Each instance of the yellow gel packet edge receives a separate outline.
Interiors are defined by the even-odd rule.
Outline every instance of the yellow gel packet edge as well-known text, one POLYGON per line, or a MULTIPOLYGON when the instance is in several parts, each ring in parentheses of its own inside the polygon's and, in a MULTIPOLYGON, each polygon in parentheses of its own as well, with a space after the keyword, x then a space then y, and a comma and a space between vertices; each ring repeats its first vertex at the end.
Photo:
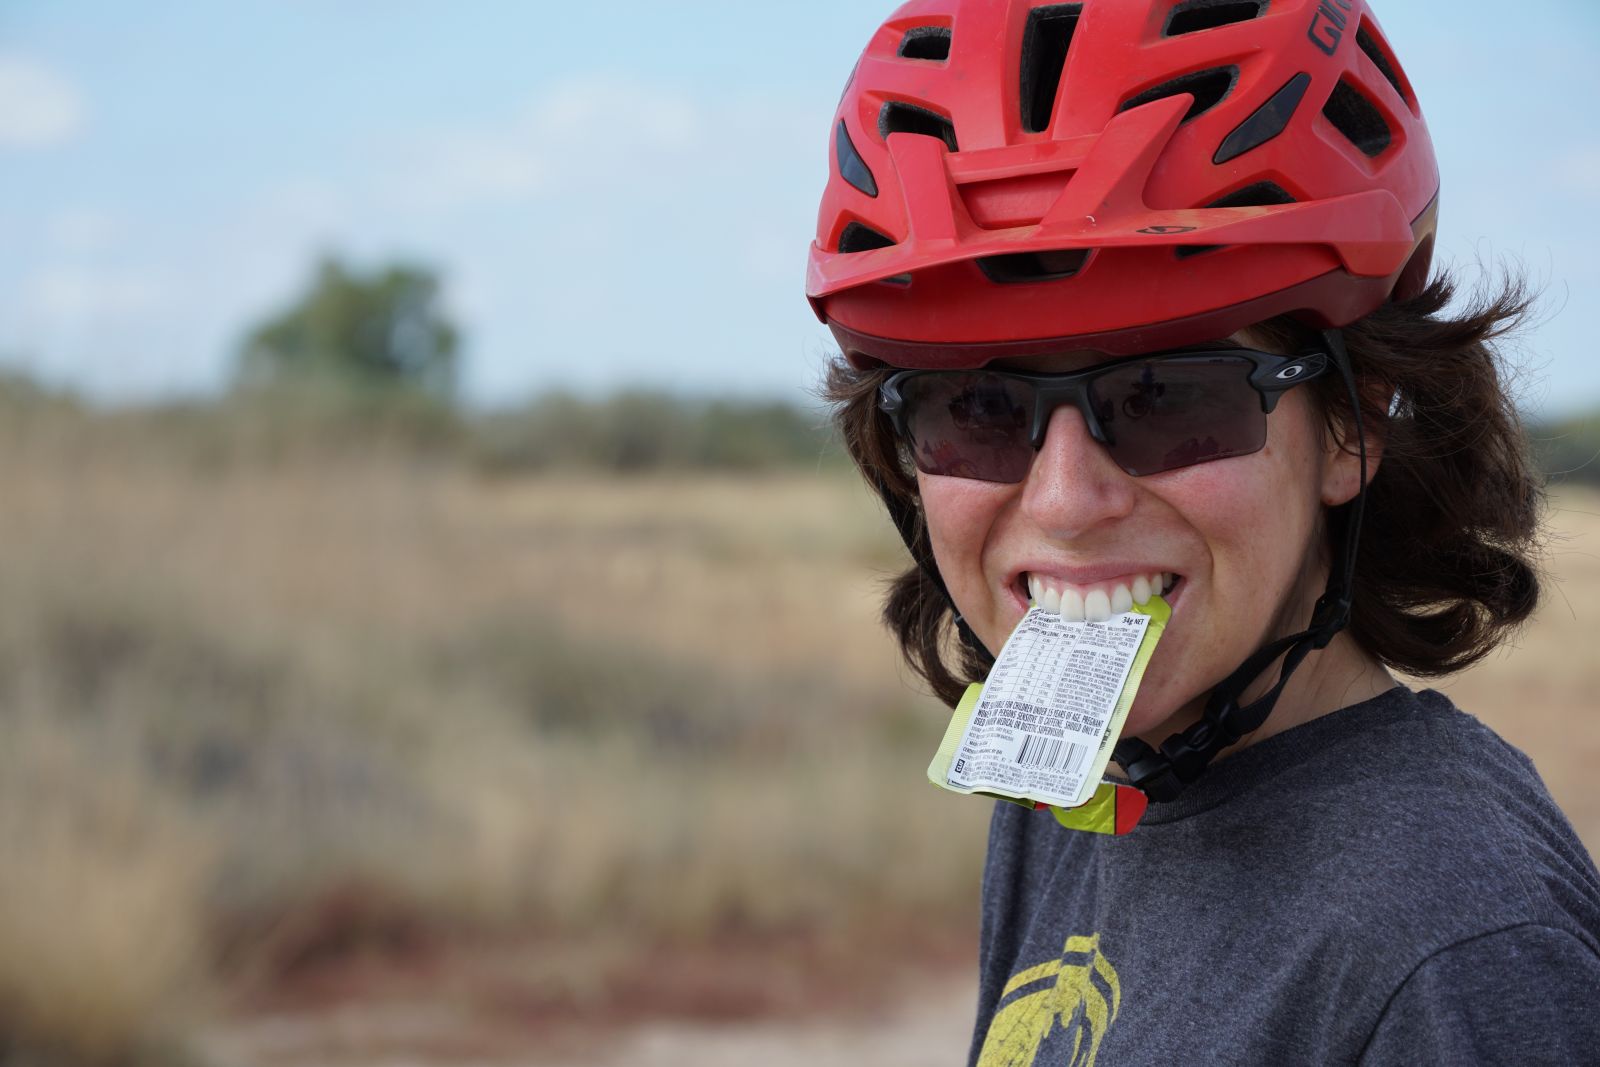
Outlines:
POLYGON ((1085 777, 1085 784, 1089 791, 1087 795, 1080 795, 1077 807, 1092 801, 1123 728, 1151 657, 1171 615, 1171 608, 1162 597, 1153 597, 1144 605, 1134 605, 1133 612, 1150 616, 1150 622, 1136 652, 1111 719, 1089 773, 1085 777))
MULTIPOLYGON (((1089 794, 1071 808, 1049 805, 1055 813, 1075 810, 1103 798, 1103 775, 1156 645, 1171 617, 1171 608, 1162 597, 1153 597, 1144 605, 1134 605, 1132 611, 1149 616, 1151 620, 1137 650, 1090 774, 1084 779, 1089 794)), ((929 782, 942 789, 959 794, 988 796, 1034 808, 1039 801, 1018 793, 989 789, 955 786, 948 781, 948 772, 983 691, 983 683, 970 684, 955 708, 944 735, 927 771, 929 782)))

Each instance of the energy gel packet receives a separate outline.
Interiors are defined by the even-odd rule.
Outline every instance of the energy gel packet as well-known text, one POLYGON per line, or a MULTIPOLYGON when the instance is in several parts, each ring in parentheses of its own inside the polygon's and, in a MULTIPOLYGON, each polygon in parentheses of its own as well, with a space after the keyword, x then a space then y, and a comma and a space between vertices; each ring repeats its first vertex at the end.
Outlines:
POLYGON ((1049 807, 1064 827, 1107 833, 1127 833, 1142 814, 1147 800, 1139 790, 1103 776, 1146 667, 1172 609, 1158 596, 1104 622, 1065 622, 1056 614, 1032 606, 1011 634, 984 683, 971 685, 958 705, 928 771, 930 782, 957 793, 987 795, 1037 808, 1049 807))

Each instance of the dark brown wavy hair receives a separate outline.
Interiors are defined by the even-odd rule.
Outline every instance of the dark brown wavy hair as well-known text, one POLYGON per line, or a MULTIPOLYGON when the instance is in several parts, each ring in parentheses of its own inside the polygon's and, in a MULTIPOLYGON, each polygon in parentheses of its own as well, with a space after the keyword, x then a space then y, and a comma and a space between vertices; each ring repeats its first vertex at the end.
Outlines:
MULTIPOLYGON (((1456 286, 1443 275, 1412 299, 1387 305, 1342 330, 1361 394, 1363 424, 1384 439, 1382 459, 1370 482, 1356 565, 1350 633, 1362 649, 1398 672, 1420 677, 1449 675, 1481 659, 1533 612, 1539 597, 1538 563, 1543 487, 1494 344, 1527 313, 1530 298, 1516 281, 1447 314, 1456 286)), ((859 369, 837 357, 829 367, 823 392, 849 453, 867 482, 916 509, 913 553, 932 561, 912 466, 888 418, 877 409, 876 394, 889 369, 859 369)), ((954 638, 954 610, 938 585, 914 562, 890 584, 883 615, 910 666, 950 705, 987 670, 987 658, 954 638)), ((1311 384, 1328 433, 1349 450, 1350 399, 1341 375, 1328 374, 1311 384)), ((1288 353, 1316 343, 1317 333, 1287 316, 1256 325, 1248 333, 1260 347, 1288 353)), ((1329 521, 1330 558, 1339 558, 1335 540, 1345 523, 1329 521)))

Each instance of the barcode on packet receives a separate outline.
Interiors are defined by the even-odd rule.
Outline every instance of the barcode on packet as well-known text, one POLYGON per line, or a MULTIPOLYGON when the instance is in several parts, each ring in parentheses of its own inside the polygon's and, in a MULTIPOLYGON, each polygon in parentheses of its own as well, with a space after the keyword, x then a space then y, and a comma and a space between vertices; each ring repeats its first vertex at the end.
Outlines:
POLYGON ((1076 773, 1089 750, 1089 746, 1081 744, 1068 742, 1064 739, 1032 734, 1026 734, 1014 762, 1021 766, 1035 768, 1039 767, 1076 773))

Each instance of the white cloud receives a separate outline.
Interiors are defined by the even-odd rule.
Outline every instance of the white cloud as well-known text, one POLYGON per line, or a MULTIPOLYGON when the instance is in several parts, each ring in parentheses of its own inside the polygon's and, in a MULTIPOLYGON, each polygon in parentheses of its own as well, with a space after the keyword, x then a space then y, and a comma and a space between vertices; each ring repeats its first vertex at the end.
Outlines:
POLYGON ((61 253, 76 254, 100 252, 113 246, 126 237, 128 229, 125 220, 106 212, 92 208, 74 207, 62 211, 49 218, 46 227, 46 239, 52 249, 61 253))
POLYGON ((176 288, 167 280, 151 273, 88 268, 74 265, 53 265, 38 269, 25 286, 26 300, 31 309, 49 321, 77 320, 98 321, 146 316, 167 309, 176 293, 176 288))
POLYGON ((601 74, 593 74, 561 83, 536 98, 527 109, 527 129, 544 140, 621 144, 632 150, 642 146, 676 146, 693 142, 701 131, 701 118, 693 100, 669 88, 601 74))
POLYGON ((85 111, 81 94, 73 84, 57 72, 35 61, 14 55, 0 57, 0 148, 42 148, 64 143, 75 137, 83 127, 85 111))
POLYGON ((325 179, 299 176, 272 183, 263 189, 248 203, 248 215, 258 222, 264 233, 255 237, 287 233, 312 235, 321 238, 336 232, 347 217, 350 209, 349 197, 345 191, 325 179))
POLYGON ((1600 145, 1592 145, 1573 150, 1558 158, 1548 171, 1557 186, 1565 190, 1581 194, 1600 195, 1600 145))
POLYGON ((525 203, 587 188, 627 168, 636 168, 643 152, 655 161, 683 155, 699 143, 706 121, 693 99, 675 88, 597 74, 563 81, 540 92, 513 113, 498 119, 424 131, 393 151, 400 157, 387 193, 406 208, 443 211, 507 203, 525 203))
POLYGON ((406 207, 447 211, 462 207, 531 200, 544 190, 547 176, 546 164, 515 130, 453 131, 434 133, 406 154, 416 158, 401 173, 391 192, 406 207))

